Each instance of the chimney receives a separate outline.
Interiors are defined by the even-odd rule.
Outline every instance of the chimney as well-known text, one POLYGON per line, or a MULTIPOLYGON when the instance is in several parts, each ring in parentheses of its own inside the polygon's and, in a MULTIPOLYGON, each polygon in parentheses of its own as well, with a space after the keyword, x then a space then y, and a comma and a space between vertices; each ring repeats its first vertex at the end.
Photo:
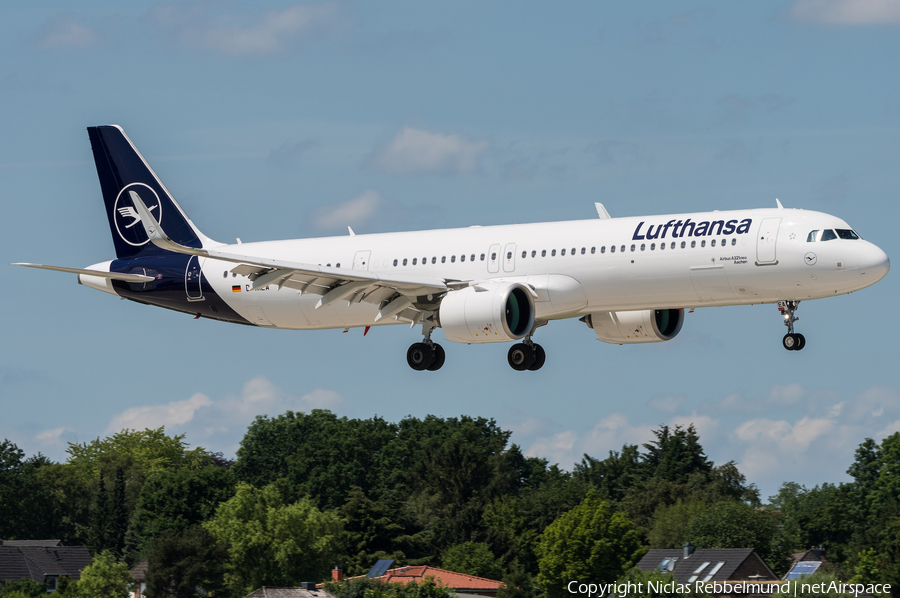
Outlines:
POLYGON ((683 558, 686 559, 692 555, 694 551, 695 547, 688 541, 683 546, 683 558))
POLYGON ((343 580, 343 572, 339 567, 335 566, 331 573, 332 573, 332 580, 338 582, 344 581, 343 580))

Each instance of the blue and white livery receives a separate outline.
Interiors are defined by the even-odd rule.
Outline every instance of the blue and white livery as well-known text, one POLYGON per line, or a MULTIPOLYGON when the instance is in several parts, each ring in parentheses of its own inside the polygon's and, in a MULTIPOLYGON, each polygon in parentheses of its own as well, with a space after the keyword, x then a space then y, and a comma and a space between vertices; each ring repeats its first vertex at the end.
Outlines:
POLYGON ((782 208, 743 210, 614 219, 597 203, 598 219, 588 220, 362 235, 235 244, 222 244, 202 235, 118 125, 88 128, 117 258, 82 269, 22 263, 18 265, 77 273, 81 284, 121 297, 202 317, 255 326, 294 329, 353 328, 403 323, 422 326, 423 341, 414 343, 407 353, 408 365, 417 370, 437 370, 444 364, 445 352, 430 336, 439 327, 447 340, 459 343, 513 342, 507 360, 515 370, 537 370, 545 363, 545 351, 532 340, 538 328, 551 320, 580 317, 603 342, 623 344, 667 341, 682 330, 685 308, 765 303, 776 303, 788 329, 782 344, 788 350, 802 350, 806 338, 793 330, 799 302, 849 293, 877 283, 890 269, 889 258, 879 247, 862 239, 845 221, 824 213, 782 208))

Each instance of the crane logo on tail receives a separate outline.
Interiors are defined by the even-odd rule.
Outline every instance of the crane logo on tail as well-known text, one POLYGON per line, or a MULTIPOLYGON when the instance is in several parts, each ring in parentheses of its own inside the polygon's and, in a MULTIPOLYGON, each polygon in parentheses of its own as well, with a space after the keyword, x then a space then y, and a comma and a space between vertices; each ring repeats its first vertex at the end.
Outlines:
POLYGON ((150 187, 143 183, 133 183, 123 188, 119 193, 115 203, 112 216, 115 223, 116 230, 121 239, 132 246, 141 246, 146 244, 149 240, 142 226, 136 226, 142 219, 135 209, 131 194, 138 195, 151 213, 158 222, 162 223, 162 208, 157 193, 150 187))

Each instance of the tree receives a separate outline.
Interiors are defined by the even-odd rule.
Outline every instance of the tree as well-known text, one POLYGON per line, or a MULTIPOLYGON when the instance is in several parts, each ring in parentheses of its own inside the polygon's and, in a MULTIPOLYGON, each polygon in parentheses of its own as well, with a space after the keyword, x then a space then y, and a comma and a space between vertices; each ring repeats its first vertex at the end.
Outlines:
POLYGON ((666 424, 653 431, 656 440, 643 444, 647 452, 642 457, 643 466, 648 472, 650 476, 678 482, 685 482, 689 475, 696 472, 708 473, 712 471, 713 466, 703 453, 703 449, 699 442, 699 438, 692 423, 686 429, 676 425, 673 431, 666 424))
POLYGON ((777 514, 771 511, 758 509, 737 501, 722 501, 713 504, 695 514, 686 531, 687 539, 698 548, 755 548, 760 557, 777 573, 782 573, 786 565, 789 548, 779 530, 777 514))
POLYGON ((467 542, 447 548, 442 560, 442 568, 452 571, 499 581, 503 576, 502 562, 498 560, 485 543, 479 542, 467 542))
POLYGON ((207 464, 212 457, 202 446, 189 450, 183 434, 174 436, 166 436, 164 426, 156 429, 134 430, 126 429, 103 439, 98 438, 88 443, 69 443, 66 452, 70 455, 67 463, 91 478, 98 475, 104 455, 130 456, 133 463, 148 476, 167 469, 183 466, 196 468, 207 464))
POLYGON ((600 460, 584 454, 581 462, 574 467, 573 474, 587 482, 599 492, 600 497, 616 502, 622 500, 626 495, 629 489, 638 481, 644 478, 638 446, 625 444, 621 452, 609 451, 609 455, 606 459, 600 460))
POLYGON ((687 531, 694 518, 706 508, 706 504, 700 501, 686 502, 679 500, 672 506, 659 505, 654 515, 652 527, 648 534, 650 548, 678 548, 682 546, 687 538, 687 531))
POLYGON ((232 497, 235 491, 234 473, 223 467, 210 465, 199 469, 182 468, 160 472, 146 481, 137 502, 132 522, 138 550, 145 551, 153 540, 168 530, 183 531, 194 525, 198 525, 213 517, 218 506, 232 497))
POLYGON ((197 598, 208 595, 217 595, 224 587, 225 566, 229 555, 226 546, 218 542, 212 534, 200 526, 192 526, 183 531, 168 530, 155 540, 149 555, 146 579, 147 586, 146 593, 149 598, 197 598))
POLYGON ((598 583, 612 582, 637 563, 646 550, 641 544, 639 533, 624 513, 612 511, 608 502, 601 500, 592 489, 581 504, 559 518, 544 530, 537 548, 539 571, 537 582, 551 598, 567 596, 565 585, 568 581, 583 579, 598 583))
POLYGON ((30 579, 15 581, 9 581, 0 585, 0 598, 42 598, 46 596, 48 592, 46 584, 36 582, 30 579))
POLYGON ((9 440, 3 440, 0 444, 0 538, 15 539, 25 539, 45 537, 54 531, 53 515, 45 489, 41 486, 38 476, 40 470, 51 463, 41 454, 25 460, 24 452, 9 440))
POLYGON ((217 509, 215 517, 203 525, 218 541, 228 545, 229 558, 226 580, 233 593, 247 593, 263 585, 289 586, 304 581, 316 581, 325 578, 336 554, 342 523, 336 513, 317 509, 309 498, 304 497, 294 502, 289 501, 286 487, 274 484, 258 489, 240 482, 234 496, 217 509))
POLYGON ((117 561, 113 554, 109 551, 104 551, 94 557, 90 564, 83 570, 77 585, 77 594, 79 598, 126 598, 134 582, 125 563, 117 561))

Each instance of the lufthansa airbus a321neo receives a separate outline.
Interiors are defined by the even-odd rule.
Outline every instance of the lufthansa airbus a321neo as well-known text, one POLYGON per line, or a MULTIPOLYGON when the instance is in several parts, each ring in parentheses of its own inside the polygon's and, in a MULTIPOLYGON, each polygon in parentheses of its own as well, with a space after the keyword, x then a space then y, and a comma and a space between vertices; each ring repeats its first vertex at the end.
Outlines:
POLYGON ((361 235, 337 237, 227 244, 212 241, 196 227, 119 126, 97 126, 88 130, 117 258, 82 269, 30 264, 19 265, 77 273, 80 284, 128 299, 212 319, 270 328, 311 329, 366 327, 403 323, 422 326, 423 340, 410 345, 406 361, 415 370, 438 370, 445 362, 445 350, 431 338, 437 327, 448 340, 462 344, 512 342, 507 361, 514 370, 539 370, 545 362, 545 351, 533 339, 537 330, 552 319, 579 318, 604 342, 619 344, 658 342, 673 339, 682 329, 685 308, 767 303, 777 304, 787 330, 782 342, 786 350, 801 350, 806 343, 803 335, 793 331, 799 302, 849 293, 875 284, 889 272, 889 258, 879 247, 862 239, 844 220, 824 213, 785 208, 776 200, 777 208, 612 219, 601 204, 596 204, 598 219, 361 235))

